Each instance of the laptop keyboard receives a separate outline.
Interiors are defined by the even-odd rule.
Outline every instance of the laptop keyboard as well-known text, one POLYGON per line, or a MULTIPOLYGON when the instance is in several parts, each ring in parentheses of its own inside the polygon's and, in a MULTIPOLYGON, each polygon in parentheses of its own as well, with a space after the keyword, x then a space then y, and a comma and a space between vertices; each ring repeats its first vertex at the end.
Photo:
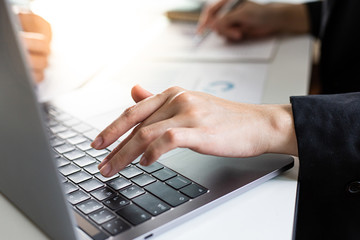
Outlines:
POLYGON ((116 235, 145 222, 150 221, 157 216, 189 201, 209 191, 202 186, 157 162, 147 167, 139 165, 139 158, 115 175, 109 178, 103 177, 96 166, 120 143, 115 143, 103 150, 96 150, 90 147, 90 144, 100 131, 51 106, 48 109, 48 127, 51 138, 50 143, 54 150, 55 159, 67 199, 76 212, 80 214, 95 225, 108 236, 116 235))

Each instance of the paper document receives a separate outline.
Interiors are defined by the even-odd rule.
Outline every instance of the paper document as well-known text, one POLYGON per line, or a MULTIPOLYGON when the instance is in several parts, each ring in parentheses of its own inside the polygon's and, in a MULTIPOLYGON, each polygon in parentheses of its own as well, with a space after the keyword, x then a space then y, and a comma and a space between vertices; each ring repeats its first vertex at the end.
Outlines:
MULTIPOLYGON (((130 87, 136 84, 139 84, 146 89, 154 93, 159 93, 172 86, 179 86, 189 90, 193 90, 205 92, 219 97, 234 101, 252 103, 261 103, 265 83, 267 74, 268 64, 264 63, 206 63, 180 62, 169 61, 167 62, 143 62, 137 62, 132 66, 128 66, 127 70, 118 71, 115 64, 93 79, 99 83, 92 87, 97 90, 106 83, 111 87, 105 91, 106 95, 119 95, 126 88, 128 92, 124 98, 130 100, 130 87)), ((125 102, 121 100, 121 105, 125 102)), ((116 105, 112 104, 113 108, 116 105)))
POLYGON ((231 43, 224 38, 213 32, 206 38, 200 44, 196 45, 194 39, 196 26, 194 24, 184 23, 172 23, 167 25, 164 29, 148 48, 147 54, 151 57, 160 59, 188 61, 231 62, 238 62, 242 61, 253 62, 269 62, 275 55, 278 43, 277 39, 275 37, 263 39, 238 42, 231 43))

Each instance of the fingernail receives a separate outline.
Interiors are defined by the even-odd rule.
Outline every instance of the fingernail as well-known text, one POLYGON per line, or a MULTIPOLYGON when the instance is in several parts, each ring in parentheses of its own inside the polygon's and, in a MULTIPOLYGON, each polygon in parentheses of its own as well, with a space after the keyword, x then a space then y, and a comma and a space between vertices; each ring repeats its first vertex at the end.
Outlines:
POLYGON ((94 148, 98 148, 102 145, 103 141, 103 138, 101 136, 97 136, 93 142, 92 141, 91 146, 94 148))
POLYGON ((105 162, 103 162, 103 161, 99 163, 98 168, 99 170, 104 166, 105 162))
POLYGON ((99 163, 98 167, 99 171, 110 159, 108 159, 107 156, 104 160, 99 163))
POLYGON ((107 164, 105 165, 100 169, 100 173, 104 176, 109 176, 107 175, 111 172, 112 168, 111 170, 111 164, 107 164))
POLYGON ((146 158, 143 154, 140 160, 140 165, 145 166, 147 166, 147 162, 148 163, 146 158))

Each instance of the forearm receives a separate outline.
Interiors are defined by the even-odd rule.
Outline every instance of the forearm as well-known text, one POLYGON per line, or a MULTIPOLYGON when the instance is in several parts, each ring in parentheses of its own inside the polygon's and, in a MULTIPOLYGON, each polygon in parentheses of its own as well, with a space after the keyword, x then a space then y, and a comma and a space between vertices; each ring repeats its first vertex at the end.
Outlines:
POLYGON ((308 12, 306 6, 303 4, 298 4, 276 3, 270 3, 266 5, 268 9, 270 21, 273 23, 278 32, 283 33, 297 34, 308 33, 310 28, 309 21, 308 12))

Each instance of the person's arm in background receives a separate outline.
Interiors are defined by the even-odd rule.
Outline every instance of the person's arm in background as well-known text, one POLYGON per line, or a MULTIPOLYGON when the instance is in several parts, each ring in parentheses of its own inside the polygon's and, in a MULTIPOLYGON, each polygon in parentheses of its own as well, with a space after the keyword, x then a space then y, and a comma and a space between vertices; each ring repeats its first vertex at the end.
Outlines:
POLYGON ((224 16, 218 16, 217 14, 219 11, 228 0, 222 0, 205 9, 200 17, 198 31, 200 33, 209 28, 215 31, 219 34, 230 40, 237 41, 247 38, 256 38, 269 36, 269 35, 278 33, 297 34, 308 33, 310 30, 308 11, 306 5, 302 4, 275 3, 261 4, 255 3, 250 1, 246 1, 224 16))
POLYGON ((30 62, 34 78, 37 83, 40 83, 44 78, 44 71, 48 64, 48 57, 50 53, 50 44, 52 36, 51 27, 49 23, 41 17, 33 13, 29 12, 30 13, 19 13, 18 15, 22 28, 21 36, 24 40, 24 43, 29 55, 30 62))

